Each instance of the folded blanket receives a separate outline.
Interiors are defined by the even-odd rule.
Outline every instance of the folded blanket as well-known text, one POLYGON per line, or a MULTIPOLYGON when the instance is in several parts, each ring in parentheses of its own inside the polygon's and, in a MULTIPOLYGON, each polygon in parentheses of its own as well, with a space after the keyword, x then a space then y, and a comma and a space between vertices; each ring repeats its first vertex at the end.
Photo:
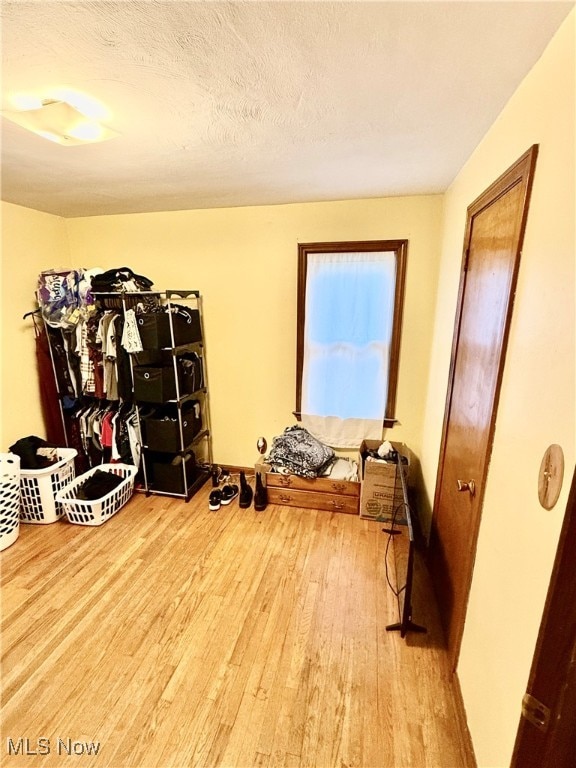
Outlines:
POLYGON ((323 473, 323 477, 327 477, 334 481, 338 480, 351 481, 358 481, 358 466, 356 462, 350 459, 341 457, 335 459, 334 463, 330 466, 328 470, 323 473))

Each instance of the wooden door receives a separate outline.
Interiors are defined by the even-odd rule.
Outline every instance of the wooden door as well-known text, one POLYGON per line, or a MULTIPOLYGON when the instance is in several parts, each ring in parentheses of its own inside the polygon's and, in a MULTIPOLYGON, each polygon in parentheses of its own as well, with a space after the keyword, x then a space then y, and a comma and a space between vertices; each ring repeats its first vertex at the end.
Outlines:
POLYGON ((574 566, 574 553, 576 549, 576 470, 573 476, 571 488, 541 624, 515 744, 511 768, 571 768, 575 765, 576 747, 576 729, 574 723, 574 714, 576 710, 576 663, 576 570, 574 566))
POLYGON ((475 555, 485 483, 490 455, 509 326, 537 147, 533 146, 468 208, 463 258, 447 398, 430 540, 430 566, 452 666, 456 667, 462 635, 475 555))

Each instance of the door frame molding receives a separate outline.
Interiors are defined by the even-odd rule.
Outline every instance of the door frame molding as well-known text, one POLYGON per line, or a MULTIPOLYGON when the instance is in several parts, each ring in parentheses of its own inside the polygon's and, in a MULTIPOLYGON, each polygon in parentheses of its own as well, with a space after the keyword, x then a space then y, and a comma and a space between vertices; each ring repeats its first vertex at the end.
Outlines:
POLYGON ((576 737, 572 719, 576 704, 576 668, 573 661, 576 648, 576 574, 573 561, 573 554, 576 543, 576 472, 575 468, 562 526, 528 681, 526 692, 544 704, 550 711, 548 725, 542 728, 535 726, 524 716, 520 717, 512 759, 511 768, 563 768, 573 765, 576 737))
MULTIPOLYGON (((448 427, 451 413, 453 389, 465 294, 469 251, 473 227, 473 221, 476 216, 518 184, 523 185, 522 208, 522 216, 519 226, 519 235, 514 260, 508 305, 506 313, 501 353, 499 361, 494 399, 489 428, 488 448, 482 476, 479 480, 478 507, 477 524, 470 543, 471 551, 475 553, 483 505, 484 493, 494 435, 495 425, 508 341, 517 280, 536 161, 538 153, 538 145, 534 144, 472 203, 468 206, 454 328, 447 390, 431 523, 434 529, 442 485, 448 427)), ((452 673, 456 670, 463 634, 467 604, 471 587, 474 557, 472 559, 466 586, 467 596, 463 614, 456 629, 456 643, 454 648, 448 648, 449 663, 452 673)))

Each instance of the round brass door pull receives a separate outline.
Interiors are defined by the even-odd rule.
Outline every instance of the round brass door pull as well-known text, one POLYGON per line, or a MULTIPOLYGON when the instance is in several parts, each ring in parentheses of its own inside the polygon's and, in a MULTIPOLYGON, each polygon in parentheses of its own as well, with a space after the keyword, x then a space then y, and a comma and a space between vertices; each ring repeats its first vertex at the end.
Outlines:
POLYGON ((553 508, 559 497, 562 488, 564 469, 564 455, 561 446, 557 444, 554 444, 549 446, 545 453, 541 463, 538 481, 538 494, 540 503, 545 509, 549 510, 553 508))

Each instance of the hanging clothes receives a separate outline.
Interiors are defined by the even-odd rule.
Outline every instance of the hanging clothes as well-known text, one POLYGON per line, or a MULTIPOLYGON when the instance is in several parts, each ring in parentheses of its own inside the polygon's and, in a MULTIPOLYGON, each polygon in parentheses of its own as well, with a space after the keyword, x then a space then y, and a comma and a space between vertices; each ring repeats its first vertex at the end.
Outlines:
MULTIPOLYGON (((85 322, 86 336, 86 341, 88 348, 88 356, 92 364, 92 374, 94 382, 94 388, 93 393, 95 397, 102 399, 105 397, 104 382, 104 368, 101 342, 98 341, 98 332, 101 314, 94 312, 87 317, 85 322)), ((90 392, 85 393, 90 395, 90 392)))
POLYGON ((97 335, 97 340, 101 345, 103 362, 104 382, 104 393, 106 398, 110 400, 118 400, 116 365, 116 347, 114 325, 114 321, 117 315, 114 311, 105 311, 102 316, 100 322, 97 335))
POLYGON ((139 465, 141 449, 137 414, 133 406, 132 371, 129 353, 143 350, 133 307, 140 312, 158 311, 158 296, 151 291, 152 281, 125 266, 105 271, 99 268, 41 272, 38 279, 37 296, 43 323, 35 323, 36 344, 42 409, 48 438, 56 444, 73 446, 77 451, 76 470, 82 472, 101 463, 117 461, 139 465))
POLYGON ((125 402, 132 402, 133 394, 131 364, 129 355, 122 343, 122 339, 124 335, 125 321, 123 315, 118 315, 114 322, 115 331, 114 335, 116 358, 116 373, 118 397, 125 402))

